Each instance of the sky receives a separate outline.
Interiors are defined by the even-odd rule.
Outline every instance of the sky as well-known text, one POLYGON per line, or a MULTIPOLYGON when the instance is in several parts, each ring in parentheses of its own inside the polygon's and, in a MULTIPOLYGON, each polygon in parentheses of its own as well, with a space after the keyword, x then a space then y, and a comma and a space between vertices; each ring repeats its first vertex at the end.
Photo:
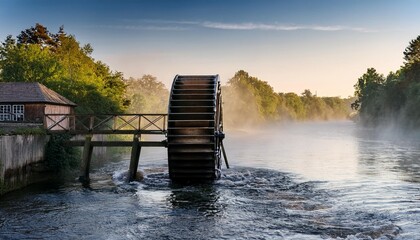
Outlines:
POLYGON ((125 78, 139 78, 146 74, 154 75, 169 88, 175 74, 219 74, 224 85, 238 70, 245 70, 251 75, 269 83, 276 92, 294 92, 300 94, 307 88, 319 96, 353 96, 356 80, 372 66, 385 75, 396 70, 403 64, 403 52, 411 40, 420 35, 420 0, 218 0, 32 0, 0 0, 0 42, 4 41, 7 35, 16 36, 23 30, 40 23, 55 34, 62 25, 67 33, 74 35, 82 45, 90 43, 94 50, 92 56, 108 65, 114 71, 122 72, 125 78))

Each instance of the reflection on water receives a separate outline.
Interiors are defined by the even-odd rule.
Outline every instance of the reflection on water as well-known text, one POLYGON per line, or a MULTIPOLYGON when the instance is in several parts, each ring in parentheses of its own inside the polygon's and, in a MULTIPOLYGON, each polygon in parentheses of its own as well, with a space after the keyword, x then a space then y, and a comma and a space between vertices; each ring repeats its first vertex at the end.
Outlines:
POLYGON ((357 143, 352 135, 352 130, 353 126, 347 126, 348 123, 337 122, 328 124, 324 123, 292 124, 286 126, 266 129, 262 129, 252 133, 244 132, 228 137, 226 145, 230 158, 239 159, 231 164, 237 164, 243 166, 261 167, 296 173, 308 179, 323 180, 335 180, 352 178, 356 177, 357 161, 357 143))
POLYGON ((415 182, 419 182, 420 178, 420 139, 415 135, 403 134, 399 132, 390 130, 383 131, 380 129, 374 129, 358 128, 356 131, 358 146, 358 162, 359 160, 361 174, 368 175, 373 175, 377 178, 392 179, 398 179, 415 182))
POLYGON ((334 122, 330 123, 316 123, 294 124, 250 132, 237 131, 229 133, 226 144, 232 169, 223 171, 222 179, 213 184, 185 186, 173 184, 169 181, 166 165, 166 152, 162 149, 143 151, 140 164, 146 178, 141 182, 125 183, 124 179, 128 168, 128 160, 111 163, 95 171, 89 188, 84 188, 76 181, 63 182, 52 185, 36 185, 30 188, 10 194, 0 199, 0 239, 331 239, 417 239, 420 234, 420 212, 419 159, 420 141, 414 137, 399 136, 357 127, 352 122, 334 122))
POLYGON ((166 200, 171 204, 173 209, 191 209, 195 211, 203 213, 206 216, 214 216, 221 213, 223 210, 223 205, 219 200, 220 195, 217 189, 212 185, 198 185, 200 186, 181 187, 177 188, 173 188, 170 195, 166 200))
POLYGON ((385 131, 362 128, 351 122, 343 122, 327 122, 291 124, 274 128, 259 129, 252 132, 240 131, 230 134, 225 145, 229 153, 229 157, 238 160, 231 163, 241 166, 260 167, 296 173, 305 179, 334 181, 353 180, 372 177, 376 179, 379 177, 390 180, 403 178, 410 181, 418 181, 420 174, 420 162, 416 160, 420 158, 420 134, 408 136, 389 130, 385 131))

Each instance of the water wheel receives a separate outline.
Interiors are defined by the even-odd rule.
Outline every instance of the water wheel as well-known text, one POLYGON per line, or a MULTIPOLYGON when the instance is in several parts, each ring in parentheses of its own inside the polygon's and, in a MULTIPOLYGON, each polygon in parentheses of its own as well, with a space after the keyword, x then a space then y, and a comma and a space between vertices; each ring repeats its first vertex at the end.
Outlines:
POLYGON ((224 151, 222 141, 224 137, 223 130, 223 122, 221 92, 221 88, 218 75, 192 76, 185 76, 177 75, 173 82, 169 100, 167 141, 169 173, 171 180, 179 182, 194 182, 211 181, 220 177, 221 161, 221 152, 226 157, 224 151))

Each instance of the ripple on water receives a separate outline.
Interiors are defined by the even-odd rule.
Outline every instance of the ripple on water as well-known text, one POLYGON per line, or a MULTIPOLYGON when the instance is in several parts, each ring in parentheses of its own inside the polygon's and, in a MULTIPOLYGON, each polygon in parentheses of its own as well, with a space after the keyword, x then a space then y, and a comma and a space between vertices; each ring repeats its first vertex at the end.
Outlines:
POLYGON ((392 223, 392 217, 354 205, 339 205, 333 200, 336 193, 320 188, 320 182, 296 182, 293 176, 272 170, 247 168, 238 168, 225 171, 222 179, 211 185, 203 185, 184 186, 174 185, 169 182, 167 172, 154 172, 146 176, 144 180, 139 186, 137 193, 141 210, 136 213, 140 220, 139 227, 133 232, 145 237, 152 237, 159 239, 165 239, 168 235, 172 239, 205 239, 209 238, 226 239, 276 239, 280 238, 291 239, 323 239, 327 238, 348 239, 394 239, 400 232, 400 228, 392 223), (191 232, 191 238, 185 236, 185 232, 191 232))
POLYGON ((106 174, 93 175, 91 188, 83 188, 78 184, 68 184, 56 190, 36 192, 15 199, 0 201, 0 239, 17 239, 26 238, 53 239, 59 237, 63 239, 324 239, 328 238, 345 239, 394 239, 400 236, 401 229, 393 223, 395 215, 388 211, 377 211, 358 202, 357 190, 352 190, 352 185, 348 186, 349 193, 327 185, 323 182, 307 181, 297 181, 295 176, 272 170, 252 168, 234 168, 223 172, 222 179, 212 184, 204 184, 185 186, 171 183, 166 168, 155 166, 143 169, 144 179, 140 182, 125 183, 126 171, 113 171, 106 174), (113 181, 108 181, 104 176, 108 176, 113 181))

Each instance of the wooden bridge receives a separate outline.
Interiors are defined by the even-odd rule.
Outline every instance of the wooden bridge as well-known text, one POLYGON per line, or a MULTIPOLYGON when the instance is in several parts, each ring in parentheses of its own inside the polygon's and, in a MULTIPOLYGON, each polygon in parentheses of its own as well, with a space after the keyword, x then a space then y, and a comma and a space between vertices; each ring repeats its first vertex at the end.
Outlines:
POLYGON ((79 146, 83 147, 83 155, 80 180, 84 182, 88 182, 92 152, 94 147, 132 147, 129 173, 128 177, 130 181, 135 179, 139 161, 140 153, 142 147, 167 147, 167 141, 141 141, 141 135, 167 135, 167 130, 166 126, 167 118, 167 114, 120 114, 112 115, 108 114, 96 115, 57 114, 46 114, 44 118, 44 127, 48 134, 59 134, 66 133, 74 135, 81 135, 85 136, 85 140, 72 140, 66 143, 67 146, 79 146), (133 141, 92 141, 93 134, 133 134, 133 141))
POLYGON ((81 180, 88 181, 90 164, 93 147, 131 146, 132 148, 128 180, 135 180, 141 149, 143 147, 166 147, 168 151, 168 161, 169 175, 172 180, 183 182, 211 181, 220 177, 222 154, 227 168, 229 167, 222 140, 224 140, 221 87, 218 75, 176 75, 173 82, 168 105, 168 114, 135 114, 89 115, 55 114, 45 114, 44 125, 48 133, 66 133, 85 136, 85 140, 72 140, 68 142, 68 146, 83 146, 83 156, 81 180), (92 141, 93 134, 133 134, 133 141, 92 141), (159 141, 141 141, 141 135, 157 135, 165 135, 165 140, 159 141))

